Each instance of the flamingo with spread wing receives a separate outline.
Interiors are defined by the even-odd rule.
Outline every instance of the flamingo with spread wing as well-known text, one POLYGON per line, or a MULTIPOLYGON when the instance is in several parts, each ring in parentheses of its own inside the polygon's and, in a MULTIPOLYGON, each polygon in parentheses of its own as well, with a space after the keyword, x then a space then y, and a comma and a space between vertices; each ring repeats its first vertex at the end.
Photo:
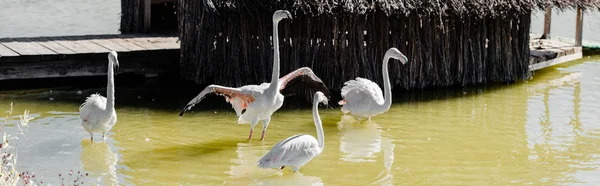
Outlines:
POLYGON ((264 139, 265 133, 271 119, 271 115, 283 105, 284 97, 280 91, 302 91, 307 97, 312 98, 314 94, 317 90, 325 93, 330 98, 331 94, 320 78, 317 77, 309 67, 302 67, 280 78, 280 66, 278 38, 278 31, 277 26, 281 20, 287 18, 292 19, 291 14, 285 10, 278 10, 273 15, 273 42, 274 54, 272 78, 271 83, 263 83, 259 85, 248 85, 236 88, 228 87, 217 85, 209 85, 187 104, 180 113, 180 117, 188 110, 205 98, 206 95, 213 93, 225 97, 226 101, 230 103, 236 112, 239 124, 250 123, 250 132, 248 140, 252 139, 252 134, 255 126, 261 121, 263 122, 261 140, 264 139))

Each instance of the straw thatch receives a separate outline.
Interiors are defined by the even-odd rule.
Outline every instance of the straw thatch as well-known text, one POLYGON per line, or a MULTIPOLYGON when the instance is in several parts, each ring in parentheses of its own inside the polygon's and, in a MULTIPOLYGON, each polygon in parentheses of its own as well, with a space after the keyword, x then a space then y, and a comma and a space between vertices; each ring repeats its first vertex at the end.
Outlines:
POLYGON ((532 10, 543 8, 550 4, 563 8, 584 5, 589 8, 599 8, 597 1, 521 0, 476 0, 472 1, 448 0, 365 1, 361 0, 332 1, 284 0, 275 1, 213 0, 193 1, 183 0, 178 9, 181 44, 181 54, 182 78, 203 84, 212 83, 232 87, 269 81, 272 65, 272 48, 271 43, 272 13, 278 9, 289 9, 294 16, 293 22, 285 20, 280 24, 281 75, 307 65, 332 89, 339 90, 345 81, 358 77, 364 77, 382 84, 381 63, 384 52, 391 47, 396 47, 409 58, 409 62, 403 66, 396 62, 390 62, 390 73, 392 84, 407 88, 477 84, 495 82, 514 82, 528 78, 530 17, 532 10))
POLYGON ((177 5, 178 1, 159 3, 151 5, 151 28, 148 30, 144 30, 144 13, 143 4, 145 0, 121 0, 121 15, 120 30, 122 34, 141 33, 150 32, 155 33, 160 32, 165 33, 175 33, 177 30, 177 16, 175 12, 177 5))
POLYGON ((121 13, 120 30, 122 34, 129 33, 139 33, 143 31, 143 10, 141 6, 142 0, 121 0, 121 13))

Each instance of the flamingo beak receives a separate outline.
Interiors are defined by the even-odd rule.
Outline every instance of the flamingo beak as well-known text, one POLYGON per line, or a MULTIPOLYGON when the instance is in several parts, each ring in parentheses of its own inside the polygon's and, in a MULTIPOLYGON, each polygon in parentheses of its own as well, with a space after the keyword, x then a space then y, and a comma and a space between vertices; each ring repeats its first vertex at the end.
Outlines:
POLYGON ((402 55, 401 59, 400 57, 400 60, 403 65, 407 63, 408 60, 406 56, 405 55, 402 55))
POLYGON ((118 59, 116 60, 115 61, 115 74, 117 74, 119 67, 119 63, 118 59))

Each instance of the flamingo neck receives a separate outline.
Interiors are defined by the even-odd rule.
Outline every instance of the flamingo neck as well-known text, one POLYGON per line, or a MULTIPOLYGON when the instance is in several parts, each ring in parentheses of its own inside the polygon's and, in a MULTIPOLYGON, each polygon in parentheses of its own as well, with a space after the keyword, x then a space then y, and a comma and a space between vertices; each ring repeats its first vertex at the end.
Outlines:
POLYGON ((273 21, 273 34, 272 41, 273 39, 274 58, 273 63, 272 78, 271 83, 269 88, 273 93, 277 93, 279 88, 278 82, 279 84, 280 68, 280 64, 278 38, 278 21, 273 21))
POLYGON ((384 57, 382 68, 382 71, 384 83, 384 102, 382 106, 383 106, 381 112, 383 112, 387 111, 391 107, 392 101, 391 84, 389 78, 388 68, 388 64, 390 56, 390 54, 386 53, 384 57))
POLYGON ((321 151, 324 147, 324 134, 322 126, 322 123, 319 115, 318 110, 319 101, 317 97, 315 97, 313 108, 312 113, 313 111, 313 119, 316 127, 318 140, 318 146, 321 151))
POLYGON ((114 109, 115 96, 114 95, 115 90, 114 89, 114 62, 111 60, 109 60, 108 70, 107 75, 108 80, 107 87, 107 102, 106 109, 114 109))

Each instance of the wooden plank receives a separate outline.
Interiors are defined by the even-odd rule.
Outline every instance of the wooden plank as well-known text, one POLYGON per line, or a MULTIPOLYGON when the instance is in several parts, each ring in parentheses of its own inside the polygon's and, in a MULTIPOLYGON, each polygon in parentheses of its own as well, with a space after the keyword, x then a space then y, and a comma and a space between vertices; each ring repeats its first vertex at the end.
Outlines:
POLYGON ((70 39, 68 39, 60 37, 51 37, 47 39, 49 39, 72 51, 76 53, 77 54, 85 54, 92 53, 94 52, 90 49, 85 47, 80 44, 75 42, 70 39))
POLYGON ((151 1, 153 0, 143 0, 143 4, 142 5, 144 16, 143 15, 144 20, 143 23, 144 23, 143 27, 145 32, 147 32, 150 30, 151 26, 151 1))
POLYGON ((38 55, 38 53, 28 44, 30 43, 19 42, 15 40, 11 40, 1 43, 5 46, 9 48, 13 51, 14 51, 20 55, 38 55))
POLYGON ((62 55, 71 54, 75 54, 75 52, 55 42, 43 37, 38 37, 40 38, 32 38, 31 40, 36 42, 41 45, 53 51, 58 54, 64 54, 62 55))
POLYGON ((58 55, 55 52, 47 48, 28 38, 16 38, 15 41, 26 44, 29 47, 38 54, 41 55, 58 55))
POLYGON ((132 42, 136 44, 140 45, 146 48, 153 50, 175 49, 179 49, 180 45, 176 42, 178 38, 172 37, 142 37, 138 38, 132 38, 131 41, 132 42))
POLYGON ((576 26, 576 32, 575 45, 578 46, 582 46, 582 33, 583 17, 583 13, 581 7, 578 7, 577 9, 576 26))
POLYGON ((164 49, 178 49, 180 48, 180 44, 177 42, 178 38, 176 37, 156 37, 152 39, 151 38, 150 42, 155 44, 164 49))
POLYGON ((19 56, 19 54, 13 51, 7 47, 1 44, 0 45, 0 57, 14 57, 19 56))
POLYGON ((150 38, 144 37, 140 38, 123 38, 127 41, 130 42, 147 49, 148 50, 159 50, 164 49, 156 45, 151 42, 150 43, 150 38))
POLYGON ((147 49, 135 44, 129 42, 124 39, 120 38, 111 38, 109 39, 103 39, 105 40, 116 44, 117 45, 122 47, 130 51, 142 51, 147 49))
POLYGON ((529 66, 529 70, 532 71, 533 71, 545 68, 556 65, 579 59, 583 58, 582 57, 582 53, 574 53, 576 54, 565 55, 567 56, 562 56, 557 58, 546 60, 537 62, 529 66))
POLYGON ((93 42, 101 46, 110 50, 113 50, 119 52, 126 52, 131 51, 126 48, 115 43, 109 41, 105 39, 103 39, 99 37, 95 37, 95 38, 91 40, 93 42))
POLYGON ((106 53, 110 52, 110 50, 99 45, 91 41, 91 39, 87 39, 87 38, 85 39, 75 39, 74 42, 83 46, 89 49, 94 53, 106 53))
MULTIPOLYGON (((10 63, 0 66, 0 80, 21 79, 54 78, 52 77, 70 77, 93 76, 105 76, 107 69, 105 59, 102 62, 86 60, 64 60, 32 63, 25 65, 21 63, 10 63)), ((140 74, 151 73, 159 73, 167 70, 169 68, 151 67, 145 66, 141 61, 137 60, 132 62, 128 61, 119 68, 119 73, 136 73, 140 74)))

